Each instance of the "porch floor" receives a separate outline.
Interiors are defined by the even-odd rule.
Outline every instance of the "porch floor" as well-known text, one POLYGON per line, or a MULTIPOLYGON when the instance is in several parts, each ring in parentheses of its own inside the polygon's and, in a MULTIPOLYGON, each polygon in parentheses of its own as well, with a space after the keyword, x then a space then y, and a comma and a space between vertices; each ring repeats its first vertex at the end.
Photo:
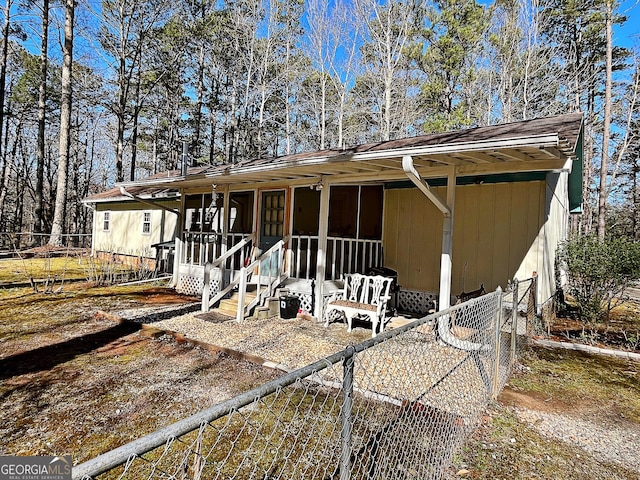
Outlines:
MULTIPOLYGON (((320 321, 300 319, 283 319, 276 317, 268 319, 248 319, 240 323, 229 317, 217 318, 195 312, 153 323, 154 328, 175 332, 198 341, 255 356, 291 369, 299 368, 342 350, 350 344, 357 344, 371 337, 371 328, 356 326, 348 333, 346 324, 338 321, 331 323, 326 329, 320 321)), ((392 322, 395 326, 404 323, 401 317, 392 322)))

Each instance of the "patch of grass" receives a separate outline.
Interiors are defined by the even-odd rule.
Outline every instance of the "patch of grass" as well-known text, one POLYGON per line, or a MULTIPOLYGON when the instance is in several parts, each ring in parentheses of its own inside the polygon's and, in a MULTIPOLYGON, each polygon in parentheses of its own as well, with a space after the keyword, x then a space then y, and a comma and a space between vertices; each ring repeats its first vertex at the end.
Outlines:
POLYGON ((466 444, 462 452, 455 460, 455 470, 465 469, 470 472, 463 478, 482 479, 630 479, 640 479, 640 474, 612 464, 605 464, 594 459, 591 455, 572 445, 543 437, 532 428, 520 422, 504 407, 494 406, 480 427, 466 444))
POLYGON ((68 256, 64 257, 40 258, 16 259, 7 259, 0 261, 0 283, 10 284, 27 282, 31 279, 37 280, 56 277, 54 278, 68 280, 85 279, 88 266, 86 257, 68 256))
POLYGON ((0 285, 23 284, 32 280, 37 281, 49 280, 54 285, 53 290, 66 281, 87 280, 98 283, 112 283, 116 280, 130 278, 134 273, 145 274, 150 272, 149 268, 136 267, 108 259, 94 258, 86 256, 69 255, 57 257, 36 257, 20 259, 10 259, 0 260, 0 285))
POLYGON ((515 373, 508 383, 514 388, 526 391, 542 393, 558 401, 571 405, 578 403, 600 410, 608 415, 614 415, 626 418, 634 422, 640 423, 640 363, 601 355, 591 355, 580 352, 539 348, 532 348, 521 360, 524 365, 530 369, 530 373, 515 373))
POLYGON ((0 340, 4 341, 20 339, 24 340, 33 335, 50 333, 59 327, 84 322, 99 310, 109 310, 113 308, 126 308, 127 303, 131 306, 137 304, 138 300, 144 297, 146 291, 151 290, 158 287, 137 285, 112 287, 90 288, 86 285, 68 285, 65 291, 57 294, 35 293, 29 288, 17 288, 0 290, 0 340))

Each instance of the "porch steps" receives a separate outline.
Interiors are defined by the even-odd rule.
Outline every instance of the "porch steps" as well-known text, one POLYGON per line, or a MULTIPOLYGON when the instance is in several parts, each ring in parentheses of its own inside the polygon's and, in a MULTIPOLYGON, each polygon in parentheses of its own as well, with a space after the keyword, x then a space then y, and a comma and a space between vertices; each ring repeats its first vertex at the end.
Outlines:
MULTIPOLYGON (((266 298, 263 305, 256 306, 253 314, 246 318, 266 319, 276 317, 280 314, 279 296, 289 293, 289 290, 285 288, 277 288, 275 296, 266 298)), ((218 307, 212 309, 212 312, 235 318, 237 314, 238 302, 239 297, 238 292, 234 292, 230 298, 221 300, 218 307)), ((245 295, 244 304, 247 305, 257 297, 256 286, 249 284, 245 295)))
POLYGON ((251 318, 258 319, 268 319, 278 317, 280 313, 280 308, 279 297, 290 292, 285 288, 277 288, 273 297, 267 297, 264 301, 264 305, 258 305, 255 309, 251 318))
POLYGON ((279 297, 270 297, 265 300, 265 305, 256 308, 253 316, 257 319, 264 319, 273 318, 279 316, 279 297))
MULTIPOLYGON (((234 292, 230 298, 221 300, 217 309, 221 313, 236 317, 238 306, 239 296, 238 292, 234 292)), ((255 291, 248 291, 245 293, 244 304, 245 306, 252 302, 256 298, 257 294, 255 291)))

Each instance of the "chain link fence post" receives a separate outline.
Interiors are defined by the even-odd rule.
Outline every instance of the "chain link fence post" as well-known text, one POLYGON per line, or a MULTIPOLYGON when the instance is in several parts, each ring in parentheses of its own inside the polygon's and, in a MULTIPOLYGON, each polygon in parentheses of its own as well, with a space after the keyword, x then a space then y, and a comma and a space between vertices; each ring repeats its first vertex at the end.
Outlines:
POLYGON ((514 279, 512 286, 513 292, 512 320, 511 323, 511 357, 510 366, 512 367, 515 362, 516 358, 516 343, 518 332, 518 308, 520 299, 519 298, 519 283, 518 279, 514 279))
POLYGON ((494 366, 495 364, 491 395, 494 400, 497 399, 499 390, 500 370, 500 336, 503 312, 502 313, 503 293, 501 288, 499 285, 496 291, 498 294, 498 305, 495 320, 494 345, 495 343, 494 360, 494 366))
POLYGON ((345 351, 345 358, 343 362, 343 401, 341 415, 341 446, 340 469, 340 480, 351 480, 351 460, 352 438, 352 420, 353 398, 354 369, 355 359, 355 349, 351 344, 345 351))

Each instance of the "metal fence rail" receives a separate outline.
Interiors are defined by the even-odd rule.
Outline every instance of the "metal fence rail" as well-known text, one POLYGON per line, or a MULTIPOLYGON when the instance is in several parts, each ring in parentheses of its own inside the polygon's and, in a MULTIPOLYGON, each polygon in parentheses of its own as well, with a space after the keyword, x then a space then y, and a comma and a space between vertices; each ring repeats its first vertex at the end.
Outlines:
MULTIPOLYGON (((44 233, 23 232, 0 232, 0 249, 19 250, 25 248, 41 247, 47 245, 51 234, 44 233)), ((83 234, 78 233, 76 234, 61 234, 61 240, 62 246, 72 248, 91 248, 92 233, 83 234)))
POLYGON ((500 290, 392 330, 305 367, 75 467, 72 478, 289 479, 361 479, 442 478, 451 464, 452 456, 478 421, 489 399, 496 396, 506 381, 514 356, 516 329, 506 313, 510 298, 509 314, 521 308, 520 285, 503 294, 500 290))

